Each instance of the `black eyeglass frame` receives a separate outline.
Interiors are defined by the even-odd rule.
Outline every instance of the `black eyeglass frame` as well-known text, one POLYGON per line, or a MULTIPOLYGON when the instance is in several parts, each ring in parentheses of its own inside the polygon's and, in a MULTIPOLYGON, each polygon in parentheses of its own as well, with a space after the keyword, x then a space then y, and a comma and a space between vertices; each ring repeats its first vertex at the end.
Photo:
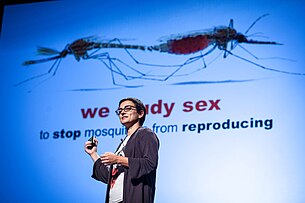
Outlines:
POLYGON ((119 115, 124 111, 125 112, 129 112, 133 109, 137 109, 135 106, 127 105, 123 108, 119 108, 114 112, 118 115, 119 115))

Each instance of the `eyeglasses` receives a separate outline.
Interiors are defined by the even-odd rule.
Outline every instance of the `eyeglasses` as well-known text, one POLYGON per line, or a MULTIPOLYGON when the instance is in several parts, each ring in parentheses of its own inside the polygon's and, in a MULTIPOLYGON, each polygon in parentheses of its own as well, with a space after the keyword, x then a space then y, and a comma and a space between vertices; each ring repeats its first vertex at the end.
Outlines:
POLYGON ((136 107, 128 105, 123 108, 119 108, 115 111, 117 115, 120 115, 124 110, 124 112, 128 112, 132 110, 132 109, 136 109, 136 107))

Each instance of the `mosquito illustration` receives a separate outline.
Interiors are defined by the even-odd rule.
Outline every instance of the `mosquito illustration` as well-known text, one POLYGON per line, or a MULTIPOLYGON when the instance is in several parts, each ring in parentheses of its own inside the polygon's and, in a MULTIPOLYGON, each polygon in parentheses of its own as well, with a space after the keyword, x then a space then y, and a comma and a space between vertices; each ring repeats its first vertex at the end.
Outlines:
POLYGON ((244 34, 238 32, 233 27, 233 19, 231 19, 228 26, 218 26, 211 29, 190 32, 183 34, 171 35, 167 37, 163 37, 160 44, 149 46, 124 44, 120 39, 116 38, 109 41, 99 41, 92 37, 83 38, 76 40, 64 48, 61 52, 53 49, 42 47, 37 48, 40 55, 51 55, 50 57, 36 60, 25 61, 23 65, 30 65, 55 60, 48 72, 31 77, 17 84, 17 86, 34 79, 50 74, 54 76, 58 70, 61 60, 68 55, 73 55, 77 61, 91 59, 95 59, 99 60, 110 70, 113 84, 127 87, 129 86, 117 84, 115 80, 115 74, 120 76, 127 80, 139 79, 148 80, 165 81, 172 77, 189 75, 207 67, 204 57, 210 54, 217 48, 223 52, 224 59, 230 55, 266 70, 287 74, 298 75, 305 75, 304 73, 298 73, 274 69, 264 66, 233 53, 232 50, 238 46, 256 59, 259 59, 244 48, 240 44, 281 45, 283 44, 273 41, 260 41, 249 39, 248 33, 257 22, 270 14, 264 14, 256 19, 249 27, 244 34), (166 64, 148 63, 142 62, 137 59, 131 54, 130 50, 147 51, 151 51, 176 55, 183 55, 200 54, 189 58, 180 64, 166 64), (108 52, 99 53, 100 49, 123 49, 135 64, 131 65, 118 58, 111 57, 108 52), (186 66, 199 60, 203 60, 203 66, 194 71, 187 74, 178 74, 179 71, 186 66), (144 73, 143 68, 148 67, 170 68, 170 72, 166 74, 158 73, 159 74, 144 73), (121 69, 124 67, 128 69, 132 72, 128 74, 121 69))
POLYGON ((235 54, 231 51, 238 46, 240 47, 249 54, 256 59, 260 59, 254 55, 240 45, 241 43, 248 44, 275 45, 283 45, 277 42, 271 41, 260 41, 249 39, 248 38, 247 34, 254 25, 260 20, 270 14, 264 14, 255 20, 249 27, 244 34, 237 32, 237 30, 233 28, 233 19, 230 20, 229 26, 219 26, 211 29, 199 31, 190 32, 185 34, 171 35, 167 37, 164 37, 160 40, 162 44, 147 47, 141 50, 157 51, 170 54, 179 55, 185 55, 194 54, 200 52, 200 54, 196 56, 190 58, 181 64, 171 65, 157 64, 153 64, 145 63, 138 61, 126 48, 126 51, 133 60, 138 64, 149 66, 174 67, 178 67, 165 78, 162 80, 166 80, 174 75, 185 66, 201 59, 203 60, 203 66, 195 71, 201 70, 207 66, 203 58, 213 52, 217 48, 224 52, 223 57, 226 58, 229 54, 237 58, 252 64, 258 67, 266 70, 288 74, 297 75, 305 75, 304 73, 298 73, 274 69, 259 64, 235 54), (208 47, 212 47, 209 50, 205 51, 208 47))
POLYGON ((128 45, 120 43, 116 43, 117 39, 114 39, 107 42, 97 40, 93 37, 86 37, 74 41, 70 44, 67 44, 62 51, 58 51, 54 49, 43 47, 38 47, 37 51, 39 55, 50 56, 50 57, 34 60, 29 60, 24 62, 23 65, 31 65, 55 60, 50 69, 45 73, 31 77, 16 84, 15 86, 18 86, 31 80, 39 78, 51 74, 51 77, 55 75, 60 65, 62 59, 69 55, 73 55, 77 61, 91 59, 97 59, 103 62, 106 67, 111 71, 112 76, 113 84, 117 85, 114 79, 114 74, 119 75, 128 80, 139 78, 146 76, 146 74, 130 66, 119 59, 110 57, 109 52, 98 53, 99 50, 106 48, 121 48, 125 49, 148 50, 148 48, 144 46, 134 45, 128 45), (119 63, 131 70, 135 75, 129 75, 125 74, 115 62, 119 63))

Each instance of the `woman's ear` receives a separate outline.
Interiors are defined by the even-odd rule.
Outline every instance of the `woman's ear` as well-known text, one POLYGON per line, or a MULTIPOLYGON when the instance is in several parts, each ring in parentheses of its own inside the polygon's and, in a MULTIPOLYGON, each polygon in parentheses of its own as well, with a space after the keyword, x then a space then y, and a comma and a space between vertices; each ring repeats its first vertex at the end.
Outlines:
POLYGON ((139 114, 139 118, 142 118, 144 115, 144 111, 143 110, 139 110, 141 111, 137 114, 139 114))

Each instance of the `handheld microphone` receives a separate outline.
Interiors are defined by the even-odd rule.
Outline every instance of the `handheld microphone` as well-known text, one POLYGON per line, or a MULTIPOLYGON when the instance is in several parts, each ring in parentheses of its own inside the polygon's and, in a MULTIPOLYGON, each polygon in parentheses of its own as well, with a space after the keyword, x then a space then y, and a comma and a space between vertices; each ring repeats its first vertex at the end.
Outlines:
POLYGON ((87 149, 91 150, 92 148, 96 146, 95 142, 94 141, 94 135, 91 135, 93 136, 89 138, 88 141, 91 141, 91 145, 87 146, 87 149))

